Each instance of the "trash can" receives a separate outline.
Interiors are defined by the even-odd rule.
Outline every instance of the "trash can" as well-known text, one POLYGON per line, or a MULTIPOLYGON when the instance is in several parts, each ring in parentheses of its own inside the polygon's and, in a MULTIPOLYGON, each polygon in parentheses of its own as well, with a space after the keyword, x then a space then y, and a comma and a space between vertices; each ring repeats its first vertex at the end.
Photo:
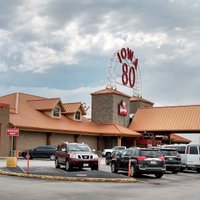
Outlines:
POLYGON ((7 157, 7 167, 17 167, 17 158, 15 157, 7 157))

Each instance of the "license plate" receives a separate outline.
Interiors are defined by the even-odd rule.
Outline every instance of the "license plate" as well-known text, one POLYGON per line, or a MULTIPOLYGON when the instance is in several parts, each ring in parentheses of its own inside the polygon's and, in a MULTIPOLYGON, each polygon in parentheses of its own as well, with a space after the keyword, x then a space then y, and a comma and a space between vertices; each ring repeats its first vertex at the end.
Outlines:
POLYGON ((169 158, 169 160, 173 160, 173 158, 169 158))
POLYGON ((88 163, 84 163, 83 166, 84 167, 88 167, 90 165, 88 163))
POLYGON ((151 164, 156 164, 156 161, 151 161, 151 164))

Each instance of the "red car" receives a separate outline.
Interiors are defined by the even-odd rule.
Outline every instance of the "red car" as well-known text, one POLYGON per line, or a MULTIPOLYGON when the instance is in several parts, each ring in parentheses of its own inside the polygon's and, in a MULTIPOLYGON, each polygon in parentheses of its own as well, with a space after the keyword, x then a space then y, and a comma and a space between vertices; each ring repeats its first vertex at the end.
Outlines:
POLYGON ((91 170, 98 170, 98 155, 93 152, 87 144, 79 143, 71 143, 65 142, 59 145, 58 144, 57 150, 55 154, 55 166, 56 168, 60 168, 61 165, 64 165, 67 172, 68 171, 69 171, 76 167, 77 168, 81 169, 84 168, 91 168, 91 170))

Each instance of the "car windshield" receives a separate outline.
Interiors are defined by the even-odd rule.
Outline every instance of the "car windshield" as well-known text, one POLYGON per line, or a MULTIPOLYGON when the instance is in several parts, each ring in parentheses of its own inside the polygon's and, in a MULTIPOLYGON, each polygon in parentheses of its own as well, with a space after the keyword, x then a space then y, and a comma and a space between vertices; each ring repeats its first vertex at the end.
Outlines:
POLYGON ((175 145, 173 146, 172 144, 171 146, 167 146, 167 148, 173 148, 177 150, 180 154, 184 154, 185 152, 185 150, 186 146, 179 146, 175 145))
POLYGON ((140 153, 141 156, 144 156, 150 158, 158 158, 161 154, 159 151, 155 150, 141 150, 140 153))
POLYGON ((122 150, 126 148, 121 146, 119 147, 114 147, 113 150, 122 150))
POLYGON ((90 147, 84 144, 69 144, 68 147, 70 151, 82 151, 87 152, 92 150, 89 148, 90 147))
POLYGON ((161 150, 161 153, 166 156, 177 156, 177 153, 179 153, 175 150, 161 150))

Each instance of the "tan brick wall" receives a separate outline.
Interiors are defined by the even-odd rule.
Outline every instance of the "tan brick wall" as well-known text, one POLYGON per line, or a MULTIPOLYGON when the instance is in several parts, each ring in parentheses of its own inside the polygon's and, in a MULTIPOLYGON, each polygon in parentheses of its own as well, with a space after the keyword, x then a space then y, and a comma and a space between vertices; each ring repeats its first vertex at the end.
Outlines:
POLYGON ((106 95, 93 95, 92 98, 92 114, 91 112, 92 117, 92 121, 98 124, 108 123, 112 123, 113 121, 113 98, 112 94, 108 94, 106 95))
POLYGON ((18 138, 17 136, 16 149, 20 151, 35 147, 41 145, 46 145, 47 143, 47 135, 46 133, 34 132, 30 132, 20 131, 20 135, 18 138))
POLYGON ((52 133, 51 138, 51 144, 55 146, 59 146, 57 145, 60 144, 62 142, 75 142, 75 136, 70 134, 71 135, 67 134, 60 134, 52 133))
POLYGON ((151 104, 139 101, 134 101, 130 102, 130 113, 135 114, 138 108, 139 108, 153 107, 153 105, 151 104))
POLYGON ((100 95, 93 95, 92 98, 92 121, 98 124, 113 123, 113 122, 125 127, 128 127, 129 123, 130 105, 130 100, 128 97, 120 96, 122 95, 110 94, 104 94, 100 95), (118 104, 122 103, 121 102, 121 101, 125 101, 127 106, 128 112, 127 116, 122 116, 118 114, 118 104))
POLYGON ((10 155, 10 137, 6 136, 6 132, 9 124, 9 107, 7 106, 0 106, 0 130, 1 128, 0 132, 1 136, 0 134, 0 156, 5 156, 5 157, 10 155))
POLYGON ((95 136, 81 136, 77 138, 78 140, 78 142, 82 143, 82 142, 90 146, 91 149, 95 149, 97 152, 97 137, 95 136))

